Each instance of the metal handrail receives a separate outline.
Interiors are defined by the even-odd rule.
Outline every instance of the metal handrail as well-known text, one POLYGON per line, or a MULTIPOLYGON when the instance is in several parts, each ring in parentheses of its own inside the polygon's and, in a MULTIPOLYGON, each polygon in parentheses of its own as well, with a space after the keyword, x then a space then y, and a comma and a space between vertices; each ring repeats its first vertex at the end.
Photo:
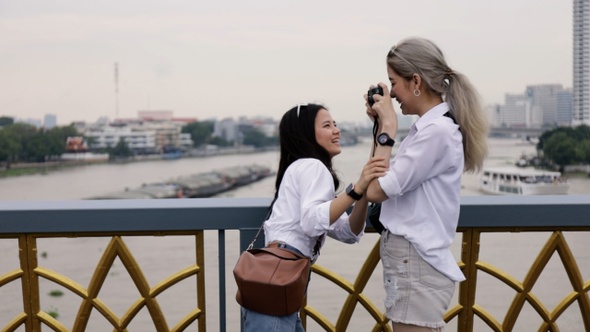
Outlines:
MULTIPOLYGON (((445 320, 458 319, 460 331, 473 331, 474 317, 479 317, 492 329, 498 331, 511 331, 524 302, 528 302, 539 311, 546 321, 542 327, 549 331, 556 327, 554 320, 574 302, 578 302, 586 330, 590 330, 590 302, 588 298, 590 282, 582 279, 573 256, 568 250, 567 243, 562 235, 562 231, 590 231, 590 196, 471 196, 462 198, 458 231, 464 234, 460 266, 468 279, 459 286, 459 304, 449 310, 445 320), (487 232, 524 232, 548 231, 553 233, 524 280, 520 281, 498 269, 478 259, 480 235, 487 232), (536 267, 544 265, 554 251, 564 258, 565 268, 575 291, 567 295, 556 309, 551 312, 530 293, 530 289, 541 272, 536 267), (476 281, 478 274, 487 273, 515 289, 517 294, 504 321, 500 322, 475 302, 476 281)), ((225 230, 240 230, 240 250, 245 249, 265 216, 271 198, 209 198, 205 199, 60 201, 0 201, 0 240, 7 238, 18 238, 20 248, 30 252, 30 257, 21 257, 21 269, 0 276, 0 287, 16 280, 52 278, 82 294, 86 291, 36 264, 36 238, 49 237, 69 237, 112 236, 112 252, 133 260, 119 237, 127 235, 195 235, 197 245, 202 244, 202 231, 216 230, 218 234, 219 268, 219 322, 221 331, 225 331, 226 315, 225 272, 225 230), (33 264, 36 269, 28 269, 33 264)), ((34 330, 32 316, 36 317, 37 327, 44 323, 57 331, 70 331, 23 297, 25 311, 10 322, 0 322, 0 328, 26 326, 27 331, 34 330)), ((391 331, 387 320, 371 302, 362 296, 362 289, 353 289, 343 309, 349 315, 354 309, 354 303, 361 303, 375 319, 374 331, 391 331)), ((302 312, 302 319, 312 319, 327 330, 340 330, 349 321, 344 317, 335 324, 321 315, 321 308, 306 306, 302 312)), ((367 256, 366 267, 353 286, 362 288, 372 273, 378 260, 378 251, 367 256)), ((186 328, 192 321, 202 319, 198 326, 204 326, 205 308, 197 308, 188 317, 171 330, 186 328)), ((332 281, 350 291, 340 277, 318 265, 313 267, 315 273, 332 281)), ((163 285, 176 282, 185 275, 198 274, 203 258, 200 263, 166 279, 163 285)), ((30 290, 23 286, 23 296, 35 296, 35 281, 30 290)), ((108 308, 95 302, 96 306, 108 314, 108 308)), ((150 302, 147 294, 152 310, 157 311, 156 302, 150 302)), ((131 276, 135 280, 142 280, 141 274, 131 276)), ((230 257, 237 257, 240 252, 233 252, 230 257)))

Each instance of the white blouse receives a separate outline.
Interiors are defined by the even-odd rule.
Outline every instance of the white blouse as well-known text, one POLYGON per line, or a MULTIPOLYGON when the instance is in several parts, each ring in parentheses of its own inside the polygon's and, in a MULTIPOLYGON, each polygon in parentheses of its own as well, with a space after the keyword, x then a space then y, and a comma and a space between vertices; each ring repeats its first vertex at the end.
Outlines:
MULTIPOLYGON (((317 159, 309 158, 296 160, 287 168, 279 188, 278 198, 275 202, 271 216, 264 224, 265 238, 267 244, 274 241, 284 242, 296 248, 308 257, 312 257, 314 246, 321 235, 325 234, 344 243, 357 243, 365 231, 355 235, 350 228, 348 213, 345 213, 330 226, 329 211, 331 202, 335 197, 335 190, 332 176, 324 164, 317 159)), ((325 236, 321 238, 321 246, 325 240, 325 236)))
POLYGON ((402 142, 396 155, 391 159, 389 171, 382 177, 378 179, 381 187, 388 197, 382 204, 380 220, 392 234, 405 237, 415 248, 422 258, 439 271, 454 281, 466 280, 449 248, 455 237, 460 208, 461 177, 464 167, 462 136, 458 126, 449 117, 443 116, 450 109, 444 101, 427 112, 412 126, 409 134, 402 142))

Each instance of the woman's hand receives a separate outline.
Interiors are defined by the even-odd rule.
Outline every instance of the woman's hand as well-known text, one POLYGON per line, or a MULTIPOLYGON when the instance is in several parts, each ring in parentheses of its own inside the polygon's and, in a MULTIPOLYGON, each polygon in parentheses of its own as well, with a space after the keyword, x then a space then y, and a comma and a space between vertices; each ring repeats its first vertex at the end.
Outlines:
POLYGON ((369 106, 367 101, 367 114, 372 120, 378 117, 379 121, 379 132, 387 131, 391 137, 396 136, 398 128, 397 115, 394 109, 389 89, 385 83, 379 83, 378 85, 383 89, 384 95, 373 94, 374 105, 369 106))
MULTIPOLYGON (((372 109, 371 105, 369 104, 368 97, 369 99, 368 92, 363 95, 363 96, 365 100, 366 112, 367 115, 371 121, 372 122, 374 123, 376 118, 378 115, 376 111, 372 109)), ((371 85, 368 90, 369 91, 376 87, 373 85, 371 85)), ((375 101, 374 97, 373 100, 374 101, 375 101)), ((385 89, 384 92, 385 94, 385 89)))
POLYGON ((360 177, 354 186, 356 192, 360 194, 364 194, 368 186, 371 181, 379 177, 384 176, 388 169, 386 164, 385 158, 381 157, 371 157, 367 162, 363 168, 362 173, 360 177))

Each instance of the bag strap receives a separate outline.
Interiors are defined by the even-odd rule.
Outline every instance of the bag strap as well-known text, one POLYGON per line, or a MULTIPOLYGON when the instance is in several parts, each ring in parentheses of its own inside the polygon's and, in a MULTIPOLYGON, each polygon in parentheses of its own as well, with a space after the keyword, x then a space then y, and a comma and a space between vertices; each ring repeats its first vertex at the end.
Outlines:
POLYGON ((374 147, 373 148, 372 157, 374 156, 376 147, 377 147, 378 123, 378 118, 377 114, 374 118, 373 128, 372 129, 373 139, 373 143, 374 147))
POLYGON ((266 216, 256 234, 254 238, 247 248, 247 250, 248 250, 252 249, 260 233, 263 228, 265 222, 269 219, 272 212, 272 209, 278 197, 278 191, 277 191, 273 200, 268 209, 268 211, 266 216))
POLYGON ((289 250, 285 250, 281 248, 277 248, 265 247, 263 248, 253 249, 249 250, 250 253, 255 254, 263 252, 270 254, 281 259, 294 261, 302 259, 308 259, 308 258, 293 251, 289 250))

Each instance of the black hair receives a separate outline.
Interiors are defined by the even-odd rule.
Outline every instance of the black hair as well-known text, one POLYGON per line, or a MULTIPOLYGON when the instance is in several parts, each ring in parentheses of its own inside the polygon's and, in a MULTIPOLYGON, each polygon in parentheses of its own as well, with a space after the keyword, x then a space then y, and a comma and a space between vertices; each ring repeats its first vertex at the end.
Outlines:
POLYGON ((279 187, 287 168, 295 161, 302 158, 314 158, 320 160, 327 168, 331 174, 334 182, 335 189, 337 189, 340 182, 333 169, 332 158, 326 149, 319 145, 316 139, 315 132, 315 119, 319 111, 323 109, 328 110, 323 105, 315 104, 308 104, 293 107, 283 115, 279 125, 280 151, 280 158, 275 185, 275 188, 278 193, 279 187))

